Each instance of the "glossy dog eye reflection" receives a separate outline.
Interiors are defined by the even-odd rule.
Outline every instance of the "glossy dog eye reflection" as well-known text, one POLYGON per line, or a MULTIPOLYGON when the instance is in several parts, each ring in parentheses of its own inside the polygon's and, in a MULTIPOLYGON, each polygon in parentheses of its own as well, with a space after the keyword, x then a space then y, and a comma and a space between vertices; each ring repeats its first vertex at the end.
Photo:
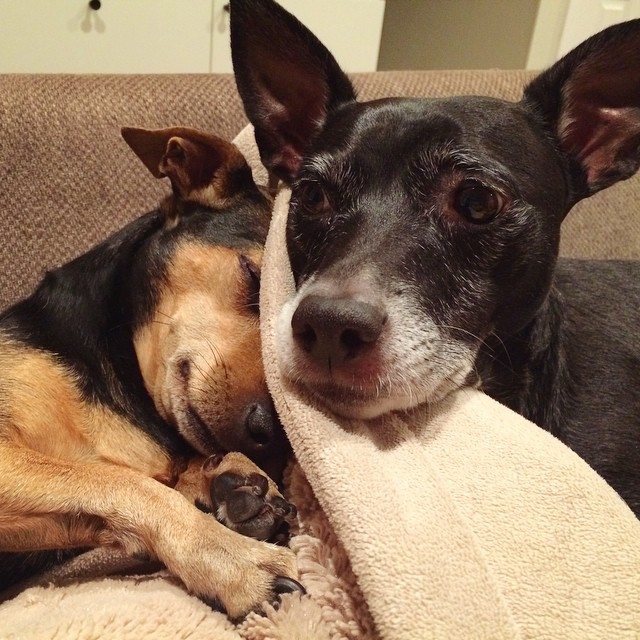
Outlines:
POLYGON ((479 183, 471 182, 467 182, 460 187, 454 195, 453 202, 453 209, 468 221, 476 224, 480 224, 488 222, 494 219, 504 209, 504 197, 496 191, 479 183))
POLYGON ((321 185, 313 181, 306 181, 299 184, 295 192, 295 198, 304 214, 311 215, 321 215, 327 212, 330 208, 330 202, 326 192, 321 185))

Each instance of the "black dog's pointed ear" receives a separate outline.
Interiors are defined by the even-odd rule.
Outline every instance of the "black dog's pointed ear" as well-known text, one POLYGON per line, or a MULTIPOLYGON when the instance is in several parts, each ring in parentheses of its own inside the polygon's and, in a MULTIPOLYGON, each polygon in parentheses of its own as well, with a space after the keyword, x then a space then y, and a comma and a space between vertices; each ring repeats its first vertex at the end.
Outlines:
POLYGON ((587 40, 538 77, 525 89, 524 100, 543 116, 563 153, 568 157, 573 179, 575 200, 588 196, 616 182, 631 177, 640 167, 640 20, 632 20, 609 28, 587 40))
POLYGON ((315 36, 294 17, 272 0, 230 0, 231 15, 230 24, 232 57, 237 86, 248 117, 254 126, 256 138, 262 160, 268 170, 286 182, 293 180, 299 169, 302 158, 323 126, 329 113, 341 104, 355 100, 355 92, 350 82, 330 53, 315 36))

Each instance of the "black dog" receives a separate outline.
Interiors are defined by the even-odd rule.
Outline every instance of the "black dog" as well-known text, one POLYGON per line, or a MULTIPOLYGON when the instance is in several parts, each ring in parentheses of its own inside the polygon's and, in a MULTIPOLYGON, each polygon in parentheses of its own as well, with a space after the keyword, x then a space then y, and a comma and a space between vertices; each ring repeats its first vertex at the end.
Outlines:
POLYGON ((348 79, 321 42, 272 0, 232 0, 231 26, 233 59, 238 86, 266 168, 293 188, 286 237, 298 293, 279 319, 279 354, 283 371, 338 414, 365 419, 438 399, 459 386, 474 385, 557 436, 587 460, 619 492, 638 516, 640 509, 640 269, 636 263, 557 260, 561 223, 575 202, 636 173, 640 162, 640 19, 613 27, 587 41, 528 85, 519 104, 485 97, 457 97, 430 100, 393 98, 359 103, 348 79))
POLYGON ((288 549, 262 543, 235 532, 263 539, 293 510, 278 493, 276 485, 239 451, 264 465, 287 455, 286 443, 267 390, 260 352, 258 297, 260 261, 270 218, 270 201, 254 182, 246 160, 230 142, 185 127, 150 131, 126 128, 124 138, 156 177, 169 177, 173 192, 153 211, 139 218, 90 251, 49 274, 32 295, 0 315, 0 552, 0 588, 51 562, 52 556, 41 551, 113 546, 160 560, 195 594, 219 601, 233 617, 242 615, 275 593, 298 587, 287 576, 296 576, 294 557, 288 549), (227 527, 195 507, 199 504, 212 510, 227 527))

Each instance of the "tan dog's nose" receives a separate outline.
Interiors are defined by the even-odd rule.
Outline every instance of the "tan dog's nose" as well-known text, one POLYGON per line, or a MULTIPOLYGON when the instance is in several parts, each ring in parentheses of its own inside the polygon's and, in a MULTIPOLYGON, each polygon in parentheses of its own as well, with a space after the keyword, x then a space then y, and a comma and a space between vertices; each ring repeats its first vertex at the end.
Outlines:
POLYGON ((245 420, 245 426, 248 434, 257 445, 269 445, 272 441, 279 427, 276 421, 273 409, 271 405, 265 406, 259 403, 255 403, 250 406, 247 412, 245 420))

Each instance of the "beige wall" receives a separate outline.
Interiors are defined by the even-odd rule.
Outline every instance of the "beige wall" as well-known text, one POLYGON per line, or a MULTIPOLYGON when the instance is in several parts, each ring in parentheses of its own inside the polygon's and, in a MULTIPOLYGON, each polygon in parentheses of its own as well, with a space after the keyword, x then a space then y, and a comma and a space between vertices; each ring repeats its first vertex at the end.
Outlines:
POLYGON ((537 14, 539 0, 387 0, 378 66, 380 70, 403 69, 464 69, 501 68, 506 69, 525 68, 537 14))

